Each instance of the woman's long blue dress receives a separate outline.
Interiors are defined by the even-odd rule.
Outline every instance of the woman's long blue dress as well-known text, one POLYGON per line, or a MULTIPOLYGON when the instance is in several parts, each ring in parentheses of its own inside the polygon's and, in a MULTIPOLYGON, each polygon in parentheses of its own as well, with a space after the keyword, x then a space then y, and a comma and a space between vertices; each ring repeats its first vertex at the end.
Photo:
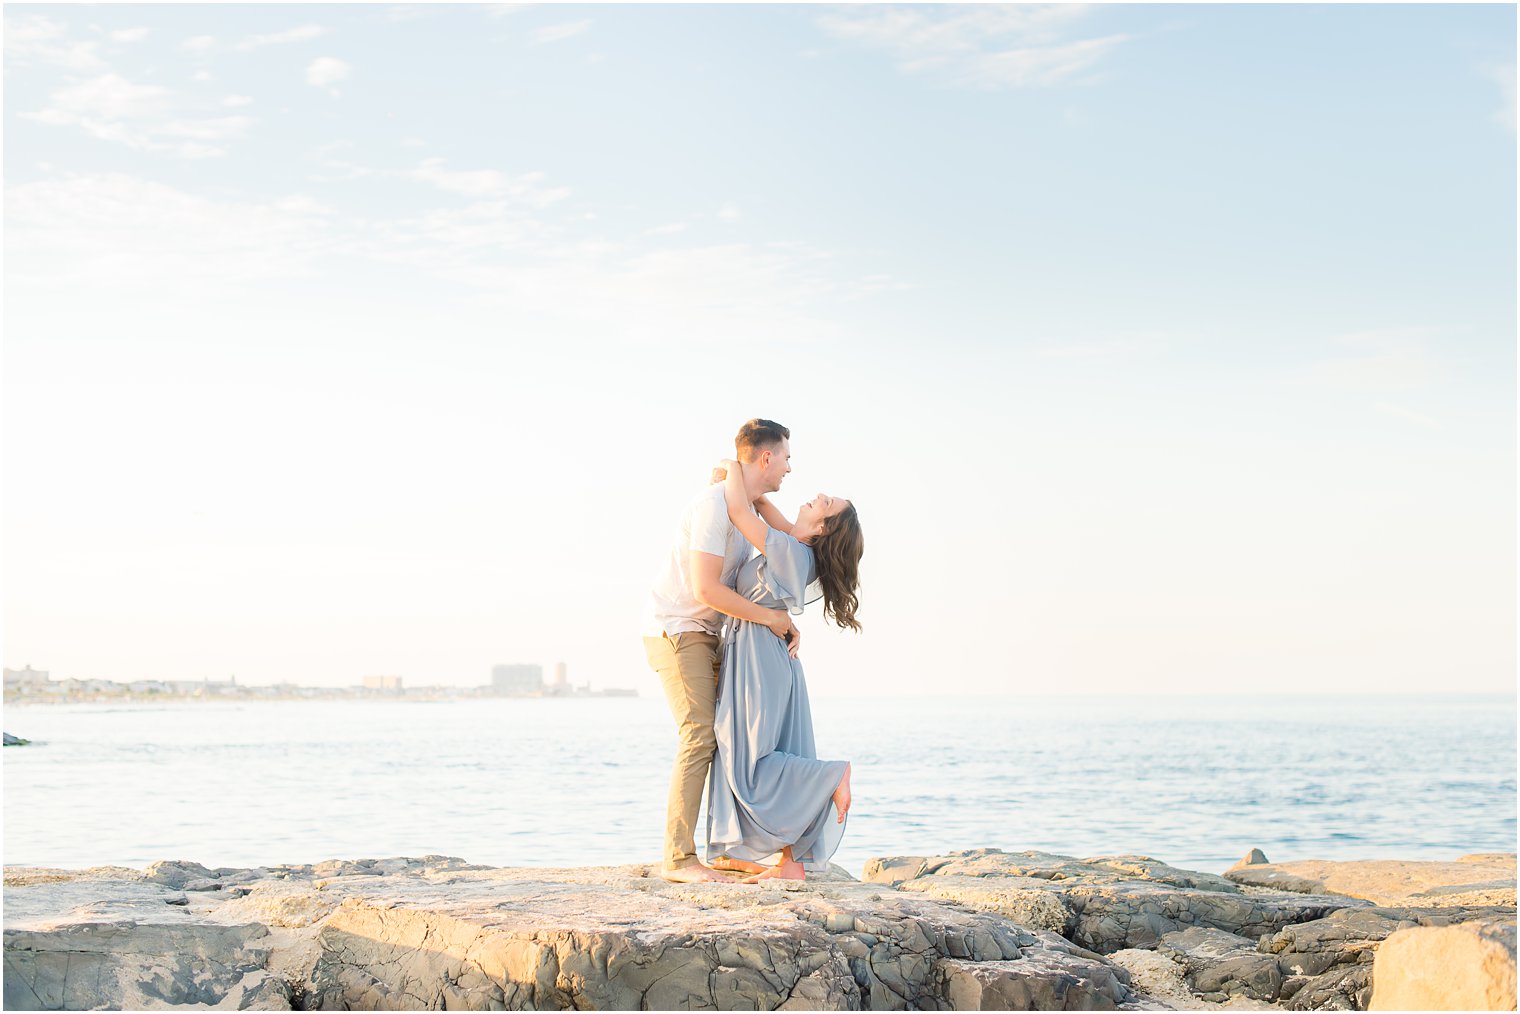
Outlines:
MULTIPOLYGON (((707 855, 709 862, 722 855, 760 863, 791 844, 794 858, 810 871, 825 870, 845 830, 831 798, 845 772, 846 762, 817 759, 809 701, 802 665, 788 655, 786 643, 762 624, 732 619, 723 652, 714 728, 718 746, 708 785, 707 855)), ((765 552, 743 565, 736 579, 737 592, 760 605, 802 614, 804 604, 820 598, 812 549, 784 532, 768 530, 765 552)))

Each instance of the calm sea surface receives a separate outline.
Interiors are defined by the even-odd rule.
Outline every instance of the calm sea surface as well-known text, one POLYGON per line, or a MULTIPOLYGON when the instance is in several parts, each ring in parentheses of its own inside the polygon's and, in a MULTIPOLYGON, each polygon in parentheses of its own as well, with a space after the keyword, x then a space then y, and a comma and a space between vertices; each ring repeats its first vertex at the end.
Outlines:
MULTIPOLYGON (((837 860, 857 876, 866 858, 988 846, 1085 856, 1139 853, 1197 870, 1222 871, 1255 846, 1273 859, 1440 858, 1516 848, 1516 714, 1514 697, 1237 697, 813 700, 820 755, 854 761, 854 809, 837 860)), ((658 859, 675 729, 662 699, 505 699, 444 702, 293 702, 6 706, 3 728, 35 743, 4 749, 4 863, 72 867, 187 859, 213 866, 245 866, 438 853, 491 865, 599 865, 658 859)))

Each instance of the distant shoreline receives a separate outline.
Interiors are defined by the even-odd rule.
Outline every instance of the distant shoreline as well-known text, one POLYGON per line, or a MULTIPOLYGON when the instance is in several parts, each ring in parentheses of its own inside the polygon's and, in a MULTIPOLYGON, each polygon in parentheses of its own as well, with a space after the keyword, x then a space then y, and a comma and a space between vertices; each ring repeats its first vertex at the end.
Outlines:
POLYGON ((434 692, 413 690, 404 693, 358 692, 336 688, 313 693, 244 693, 232 694, 110 693, 71 695, 5 695, 4 706, 55 706, 69 704, 104 703, 113 704, 296 702, 328 701, 405 703, 410 702, 442 702, 460 700, 555 700, 572 701, 598 699, 631 699, 640 697, 637 691, 612 689, 584 694, 531 694, 513 695, 475 692, 473 688, 445 689, 434 692))

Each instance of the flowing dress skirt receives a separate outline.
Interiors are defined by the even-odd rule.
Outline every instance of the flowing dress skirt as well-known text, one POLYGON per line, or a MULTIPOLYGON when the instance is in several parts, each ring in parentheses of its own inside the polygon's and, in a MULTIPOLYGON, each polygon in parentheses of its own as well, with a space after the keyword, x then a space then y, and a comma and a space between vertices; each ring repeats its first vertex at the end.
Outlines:
POLYGON ((824 871, 845 830, 831 797, 846 771, 846 762, 817 760, 809 700, 802 665, 787 654, 786 644, 762 624, 734 620, 723 654, 714 728, 718 747, 709 779, 707 860, 723 855, 752 862, 764 862, 787 845, 793 845, 793 857, 809 871, 824 871))

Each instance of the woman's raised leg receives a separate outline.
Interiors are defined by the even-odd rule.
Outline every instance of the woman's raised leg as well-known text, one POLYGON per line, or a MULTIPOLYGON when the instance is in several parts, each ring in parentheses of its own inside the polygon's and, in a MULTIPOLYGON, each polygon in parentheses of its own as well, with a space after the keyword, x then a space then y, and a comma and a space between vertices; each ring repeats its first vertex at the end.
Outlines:
POLYGON ((837 822, 843 823, 851 804, 851 789, 850 784, 851 766, 847 762, 844 774, 832 797, 838 812, 837 822))

